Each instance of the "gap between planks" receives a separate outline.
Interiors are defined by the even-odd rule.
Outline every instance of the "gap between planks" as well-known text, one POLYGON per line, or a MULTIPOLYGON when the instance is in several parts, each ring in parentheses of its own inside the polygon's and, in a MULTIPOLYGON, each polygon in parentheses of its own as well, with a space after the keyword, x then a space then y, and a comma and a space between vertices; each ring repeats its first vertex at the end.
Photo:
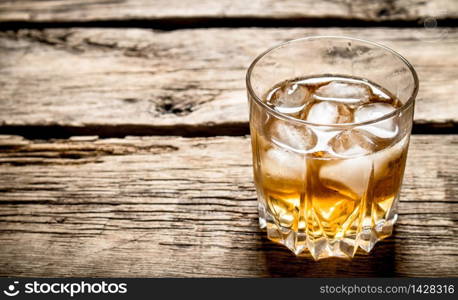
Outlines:
MULTIPOLYGON (((48 29, 56 28, 60 29, 71 28, 136 28, 152 29, 164 31, 169 31, 187 29, 224 28, 245 28, 249 27, 266 28, 290 28, 338 27, 344 28, 351 27, 357 28, 380 27, 403 28, 421 28, 426 26, 423 19, 413 20, 394 20, 374 21, 340 18, 296 18, 292 17, 284 18, 243 18, 238 17, 234 18, 166 18, 157 20, 145 19, 110 20, 96 21, 80 21, 66 22, 64 21, 54 22, 21 21, 3 22, 0 31, 27 29, 48 29)), ((458 27, 458 19, 447 18, 437 20, 441 27, 458 27)))

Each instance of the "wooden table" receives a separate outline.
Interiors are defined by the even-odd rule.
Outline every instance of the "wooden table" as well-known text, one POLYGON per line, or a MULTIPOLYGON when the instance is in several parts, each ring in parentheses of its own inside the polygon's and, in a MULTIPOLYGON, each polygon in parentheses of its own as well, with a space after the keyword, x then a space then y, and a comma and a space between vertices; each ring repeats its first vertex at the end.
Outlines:
POLYGON ((453 0, 427 1, 414 0, 384 1, 182 1, 175 0, 137 1, 20 1, 0 2, 0 276, 226 277, 285 276, 315 277, 328 276, 458 276, 458 146, 458 2, 453 0), (414 129, 399 210, 399 219, 394 236, 378 244, 370 255, 359 254, 351 261, 330 259, 315 262, 309 257, 296 258, 284 248, 268 241, 257 225, 256 197, 253 186, 244 75, 249 62, 264 49, 280 41, 315 34, 328 35, 347 35, 379 41, 397 50, 413 63, 419 74, 421 86, 417 101, 414 129))

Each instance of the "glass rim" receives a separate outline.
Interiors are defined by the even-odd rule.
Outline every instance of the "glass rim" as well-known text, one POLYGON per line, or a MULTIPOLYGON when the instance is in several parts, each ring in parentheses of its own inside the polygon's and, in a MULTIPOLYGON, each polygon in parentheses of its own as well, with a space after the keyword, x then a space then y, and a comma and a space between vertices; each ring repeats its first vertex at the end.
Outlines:
POLYGON ((412 105, 413 105, 419 89, 419 81, 418 76, 413 66, 407 59, 397 52, 390 48, 380 43, 368 40, 345 36, 329 35, 319 35, 315 36, 308 36, 296 39, 289 40, 275 45, 269 48, 257 56, 252 62, 248 68, 246 75, 246 84, 248 92, 253 99, 265 109, 277 118, 298 123, 317 127, 340 128, 351 128, 359 126, 368 125, 388 119, 404 111, 412 105), (277 111, 262 101, 254 91, 251 82, 251 74, 257 63, 264 57, 275 50, 283 46, 303 41, 314 40, 317 39, 335 39, 356 41, 378 47, 390 53, 400 59, 408 68, 414 80, 414 88, 408 100, 401 106, 389 113, 377 118, 360 122, 333 124, 329 124, 315 123, 300 119, 295 118, 286 114, 277 111))

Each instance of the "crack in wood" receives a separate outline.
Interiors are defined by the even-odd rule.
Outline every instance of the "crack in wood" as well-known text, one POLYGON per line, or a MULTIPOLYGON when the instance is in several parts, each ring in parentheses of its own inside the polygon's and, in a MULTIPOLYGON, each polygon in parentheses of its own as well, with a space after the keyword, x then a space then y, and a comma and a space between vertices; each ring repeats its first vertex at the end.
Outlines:
MULTIPOLYGON (((68 141, 62 141, 58 144, 50 143, 28 144, 30 145, 15 144, 13 137, 13 142, 1 143, 5 139, 0 139, 0 164, 6 164, 18 166, 24 165, 65 164, 75 164, 101 162, 101 157, 113 155, 146 154, 158 154, 174 152, 180 150, 176 146, 170 145, 139 145, 125 144, 113 142, 109 143, 95 143, 68 141)), ((21 138, 15 140, 23 141, 21 138)))

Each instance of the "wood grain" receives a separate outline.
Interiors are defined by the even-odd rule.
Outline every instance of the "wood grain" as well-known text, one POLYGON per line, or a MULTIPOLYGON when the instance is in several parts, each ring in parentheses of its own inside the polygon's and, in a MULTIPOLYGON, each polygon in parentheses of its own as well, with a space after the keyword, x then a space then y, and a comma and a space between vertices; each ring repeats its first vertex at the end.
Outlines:
POLYGON ((371 255, 358 254, 353 261, 334 260, 312 261, 310 256, 297 258, 282 247, 269 242, 258 228, 255 195, 252 178, 249 137, 182 138, 174 137, 128 137, 124 139, 99 139, 95 137, 77 137, 67 140, 33 141, 14 136, 1 136, 0 144, 0 276, 95 276, 126 277, 135 276, 219 277, 292 276, 307 277, 338 276, 422 276, 438 277, 457 276, 458 167, 456 163, 458 139, 457 135, 414 135, 412 141, 399 210, 400 217, 396 229, 395 236, 378 244, 371 255))
POLYGON ((0 4, 0 21, 54 22, 116 20, 133 20, 137 19, 154 20, 177 20, 189 18, 195 20, 203 18, 247 18, 296 19, 339 18, 344 20, 355 19, 370 21, 399 20, 418 20, 431 17, 441 19, 458 18, 458 5, 456 1, 448 0, 424 1, 420 0, 376 1, 336 1, 328 0, 322 1, 308 0, 302 1, 288 0, 284 1, 264 0, 251 1, 231 0, 213 1, 209 0, 197 1, 161 0, 150 1, 142 0, 103 0, 89 1, 85 0, 57 1, 43 1, 22 0, 18 1, 5 1, 0 4))
POLYGON ((263 50, 272 45, 283 41, 308 35, 347 35, 379 41, 397 50, 411 61, 419 73, 421 84, 416 106, 415 125, 423 126, 457 128, 458 98, 454 96, 458 80, 458 28, 447 28, 439 30, 368 28, 250 29, 215 29, 181 30, 167 32, 139 29, 76 29, 25 30, 0 33, 0 110, 1 132, 27 134, 32 131, 39 137, 58 131, 65 135, 88 135, 111 136, 168 134, 175 135, 234 135, 246 134, 248 117, 244 76, 249 63, 263 50))

